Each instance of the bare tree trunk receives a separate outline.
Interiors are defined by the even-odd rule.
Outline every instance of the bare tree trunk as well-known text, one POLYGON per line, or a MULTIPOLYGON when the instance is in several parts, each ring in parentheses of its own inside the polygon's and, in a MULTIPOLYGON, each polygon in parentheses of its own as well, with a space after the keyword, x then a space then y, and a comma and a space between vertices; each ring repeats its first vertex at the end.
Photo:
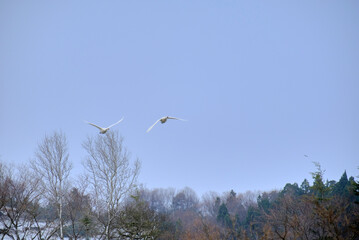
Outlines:
POLYGON ((63 230, 63 213, 62 215, 63 209, 63 202, 62 204, 63 199, 64 198, 60 197, 59 202, 59 213, 60 229, 60 238, 63 239, 64 239, 63 230))

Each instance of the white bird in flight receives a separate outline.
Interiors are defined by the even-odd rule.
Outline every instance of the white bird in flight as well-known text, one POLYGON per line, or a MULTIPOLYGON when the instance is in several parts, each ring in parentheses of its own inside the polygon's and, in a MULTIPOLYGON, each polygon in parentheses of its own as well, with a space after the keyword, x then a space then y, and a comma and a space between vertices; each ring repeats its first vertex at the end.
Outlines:
POLYGON ((173 119, 178 120, 185 121, 187 120, 177 118, 175 117, 165 116, 167 117, 163 117, 157 120, 152 126, 148 128, 147 132, 149 132, 159 121, 163 124, 164 123, 169 119, 173 119))
POLYGON ((124 118, 122 118, 122 119, 115 123, 111 125, 106 128, 103 128, 92 123, 88 122, 85 122, 99 129, 101 131, 98 133, 103 134, 105 134, 110 128, 116 125, 121 122, 124 118))

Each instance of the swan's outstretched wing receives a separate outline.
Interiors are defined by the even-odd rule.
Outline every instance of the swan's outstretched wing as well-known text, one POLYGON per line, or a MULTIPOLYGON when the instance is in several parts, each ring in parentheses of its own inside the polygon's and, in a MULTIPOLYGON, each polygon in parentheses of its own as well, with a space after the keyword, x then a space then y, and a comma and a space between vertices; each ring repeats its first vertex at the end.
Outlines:
POLYGON ((160 120, 159 118, 151 127, 150 126, 146 132, 149 132, 160 120))
POLYGON ((108 129, 116 125, 121 122, 124 118, 124 116, 122 119, 117 122, 113 124, 106 128, 108 128, 108 129))
POLYGON ((168 119, 172 119, 184 121, 188 121, 186 120, 174 117, 167 117, 168 119))
POLYGON ((102 130, 104 129, 92 123, 86 121, 86 123, 91 125, 101 130, 102 130))

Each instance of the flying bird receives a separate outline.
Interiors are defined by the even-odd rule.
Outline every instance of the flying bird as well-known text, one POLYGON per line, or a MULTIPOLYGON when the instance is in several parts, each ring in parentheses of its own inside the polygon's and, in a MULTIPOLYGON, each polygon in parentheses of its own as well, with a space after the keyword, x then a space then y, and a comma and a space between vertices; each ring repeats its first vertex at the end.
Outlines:
POLYGON ((122 118, 122 119, 115 123, 111 125, 106 128, 103 128, 92 123, 88 122, 85 122, 99 129, 101 131, 98 133, 103 134, 105 134, 110 128, 116 125, 121 122, 124 118, 122 118))
POLYGON ((308 155, 304 155, 304 157, 308 157, 308 155))
POLYGON ((177 118, 175 117, 165 116, 167 117, 163 117, 157 120, 152 126, 148 128, 147 132, 148 132, 159 122, 163 123, 161 124, 165 123, 168 119, 173 119, 178 120, 185 121, 187 120, 177 118))

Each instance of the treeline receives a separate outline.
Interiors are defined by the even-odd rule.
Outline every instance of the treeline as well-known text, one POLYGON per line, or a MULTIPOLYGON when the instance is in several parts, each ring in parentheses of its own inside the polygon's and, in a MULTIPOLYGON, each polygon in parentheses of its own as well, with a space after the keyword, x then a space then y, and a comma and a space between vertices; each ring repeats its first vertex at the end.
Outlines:
POLYGON ((45 137, 35 152, 35 157, 28 166, 15 167, 0 163, 0 239, 114 239, 178 239, 182 240, 197 239, 229 240, 280 239, 319 239, 359 239, 359 183, 352 177, 348 177, 345 171, 338 181, 324 179, 324 172, 318 162, 312 175, 311 184, 306 178, 300 185, 287 183, 282 189, 268 192, 255 192, 237 193, 233 190, 220 194, 212 192, 206 194, 200 199, 194 191, 188 187, 178 191, 174 189, 147 189, 136 182, 140 166, 138 161, 131 161, 129 153, 123 146, 123 141, 117 132, 112 132, 87 139, 83 145, 88 154, 84 163, 86 174, 76 181, 70 181, 71 169, 65 134, 57 133, 45 137))
POLYGON ((349 180, 345 171, 338 182, 325 180, 320 165, 316 163, 317 171, 312 173, 313 181, 312 186, 306 178, 300 185, 287 183, 281 191, 274 191, 259 193, 250 192, 244 193, 237 193, 232 190, 221 195, 210 193, 204 195, 200 202, 193 190, 186 188, 176 193, 172 190, 157 189, 153 190, 142 190, 139 194, 143 203, 147 205, 150 210, 164 215, 166 220, 158 223, 158 227, 161 231, 158 239, 225 239, 238 240, 243 239, 247 240, 252 239, 304 239, 308 240, 317 239, 325 240, 334 239, 359 239, 359 185, 351 176, 349 180))

